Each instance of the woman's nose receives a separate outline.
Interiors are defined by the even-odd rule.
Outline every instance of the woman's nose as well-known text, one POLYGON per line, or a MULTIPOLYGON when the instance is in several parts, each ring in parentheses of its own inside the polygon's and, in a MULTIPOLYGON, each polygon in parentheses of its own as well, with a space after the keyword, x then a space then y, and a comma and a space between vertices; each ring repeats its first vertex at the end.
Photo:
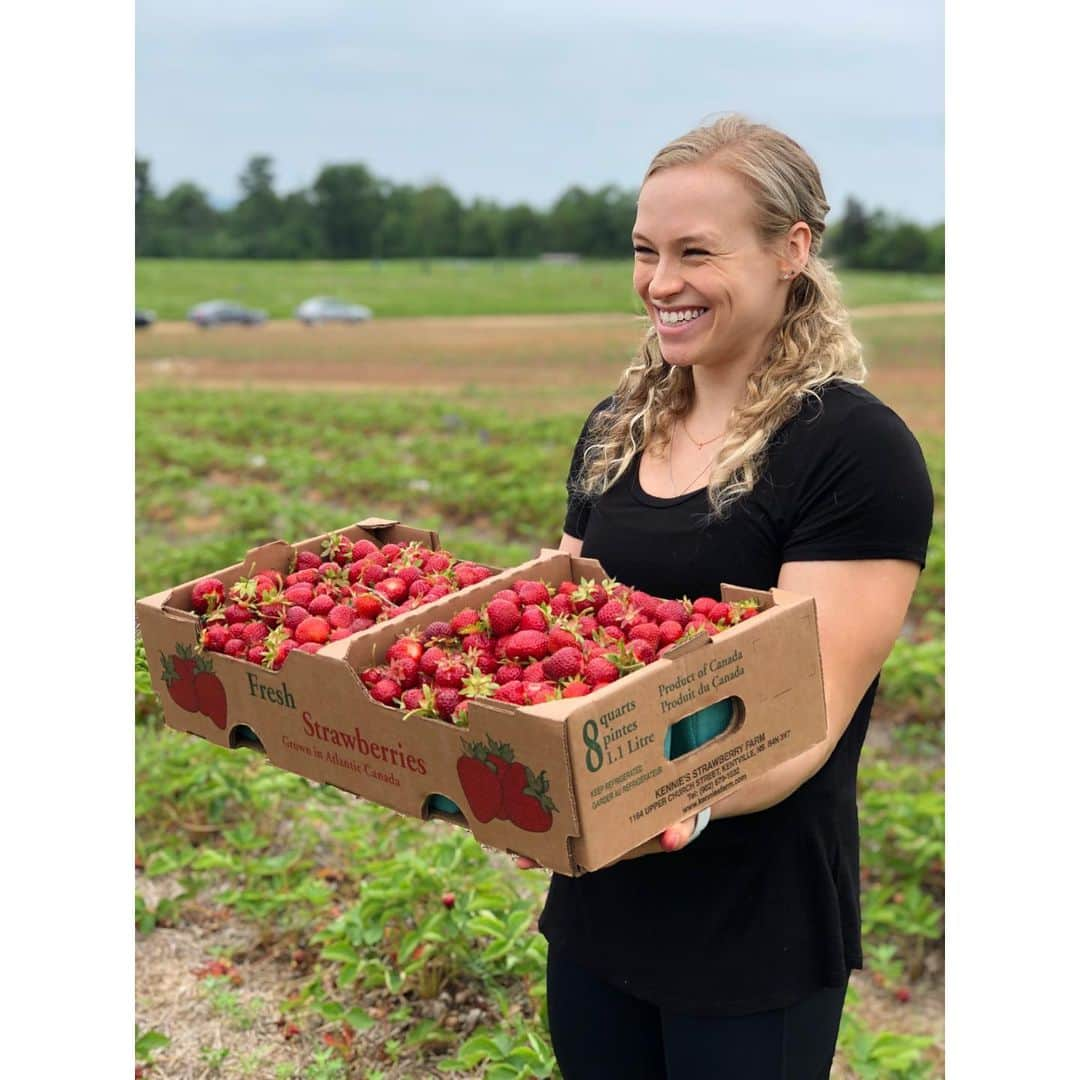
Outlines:
POLYGON ((649 287, 650 295, 657 299, 668 297, 675 295, 683 288, 683 282, 677 264, 668 261, 660 260, 657 265, 649 287))

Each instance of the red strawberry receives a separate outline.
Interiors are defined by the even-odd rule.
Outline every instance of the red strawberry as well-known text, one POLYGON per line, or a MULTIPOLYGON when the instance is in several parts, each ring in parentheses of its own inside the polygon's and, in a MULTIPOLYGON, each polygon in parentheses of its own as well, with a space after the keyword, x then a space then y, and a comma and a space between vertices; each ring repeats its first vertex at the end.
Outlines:
MULTIPOLYGON (((308 642, 298 646, 297 651, 313 654, 319 652, 323 646, 315 642, 308 642)), ((333 635, 331 635, 331 640, 334 640, 333 635)), ((343 636, 347 636, 343 631, 343 636)))
POLYGON ((265 623, 259 622, 252 622, 245 626, 243 632, 246 643, 250 646, 257 644, 266 638, 270 630, 265 623))
POLYGON ((655 621, 661 625, 667 621, 675 621, 681 626, 685 626, 689 619, 689 613, 685 604, 677 600, 666 600, 656 606, 655 621))
POLYGON ((422 637, 425 643, 430 641, 447 639, 454 636, 454 632, 449 622, 443 621, 437 621, 429 624, 423 632, 422 637))
POLYGON ((374 620, 364 617, 356 618, 349 629, 350 634, 360 632, 369 628, 374 624, 374 620))
POLYGON ((247 653, 247 658, 248 662, 259 665, 263 665, 266 654, 265 646, 261 644, 256 644, 249 647, 247 653))
POLYGON ((468 667, 459 660, 452 657, 448 657, 438 663, 434 679, 436 686, 458 689, 469 675, 468 667))
POLYGON ((327 620, 319 616, 311 616, 303 620, 297 627, 295 633, 297 642, 301 644, 312 642, 323 645, 330 637, 331 627, 327 620))
POLYGON ((327 616, 327 620, 333 629, 350 627, 355 617, 354 608, 344 604, 338 604, 331 609, 327 616))
POLYGON ((457 689, 447 686, 439 686, 435 692, 435 708, 440 717, 448 720, 452 718, 462 700, 462 696, 457 689))
POLYGON ((537 605, 548 602, 551 594, 548 585, 544 582, 533 580, 522 580, 514 583, 513 588, 524 604, 529 605, 537 605))
POLYGON ((464 636, 461 641, 461 648, 465 651, 475 651, 479 653, 489 653, 494 655, 494 644, 491 638, 486 633, 480 632, 474 632, 464 636))
POLYGON ((631 651, 636 659, 643 664, 647 664, 656 659, 656 648, 648 641, 641 639, 630 640, 629 646, 631 651))
POLYGON ((456 902, 456 895, 452 892, 448 891, 443 893, 441 900, 443 906, 448 909, 453 909, 456 902))
POLYGON ((222 652, 229 638, 228 632, 224 626, 219 624, 215 624, 206 627, 201 636, 201 644, 204 650, 222 652))
POLYGON ((715 602, 706 614, 711 621, 719 626, 730 624, 732 613, 731 605, 725 602, 715 602))
POLYGON ((477 820, 482 823, 491 822, 497 815, 504 818, 502 785, 495 766, 487 762, 482 745, 478 743, 470 747, 463 742, 466 753, 459 757, 456 767, 458 776, 470 808, 477 820))
POLYGON ((521 620, 521 614, 518 607, 506 600, 493 599, 488 604, 485 610, 486 619, 492 634, 498 637, 504 636, 516 630, 521 620))
POLYGON ((585 638, 591 637, 599 627, 599 624, 594 616, 583 616, 579 618, 577 628, 579 633, 585 638))
POLYGON ((371 696, 379 703, 389 706, 395 705, 396 699, 400 697, 402 690, 401 686, 392 678, 381 678, 370 690, 371 696))
POLYGON ((740 611, 739 622, 744 621, 759 614, 760 612, 758 608, 749 606, 740 611))
POLYGON ((378 547, 371 541, 367 539, 361 539, 354 543, 351 550, 351 554, 353 561, 359 561, 378 551, 378 547))
POLYGON ((225 654, 232 657, 239 658, 246 655, 247 647, 242 638, 230 638, 226 643, 224 650, 225 654))
POLYGON ((313 616, 326 617, 335 605, 335 601, 330 595, 322 594, 314 597, 307 606, 309 613, 313 616))
POLYGON ((598 683, 615 681, 619 676, 619 671, 615 664, 604 657, 595 657, 586 663, 584 671, 584 680, 595 688, 598 683))
POLYGON ((562 686, 561 695, 564 698, 573 698, 587 695, 594 689, 586 682, 582 678, 578 677, 568 681, 562 686))
POLYGON ((360 677, 361 681, 369 690, 381 679, 388 676, 388 668, 377 666, 375 667, 367 668, 360 672, 360 677))
POLYGON ((549 605, 550 609, 555 616, 565 616, 573 613, 573 604, 569 596, 564 593, 558 593, 551 598, 549 605))
POLYGON ((402 707, 409 711, 413 711, 421 708, 423 700, 423 688, 419 687, 415 687, 404 690, 401 700, 402 707))
POLYGON ((245 622, 250 618, 250 611, 246 606, 234 603, 227 606, 224 611, 225 621, 230 624, 245 622))
POLYGON ((301 583, 289 587, 285 590, 284 595, 285 600, 291 605, 297 605, 306 608, 311 602, 315 594, 314 587, 308 583, 301 583))
POLYGON ((294 630, 304 621, 310 616, 306 608, 298 605, 293 605, 286 610, 283 625, 289 629, 294 630))
POLYGON ((547 656, 549 643, 547 634, 537 630, 519 630, 506 639, 505 648, 506 657, 510 660, 519 660, 529 658, 541 658, 547 656))
MULTIPOLYGON (((353 632, 351 627, 336 628, 331 631, 328 641, 332 642, 349 637, 353 632)), ((318 651, 308 649, 306 646, 316 644, 310 642, 300 647, 306 651, 318 651)))
POLYGON ((483 567, 473 563, 459 562, 454 568, 453 572, 459 586, 463 588, 485 579, 491 575, 491 571, 483 567))
POLYGON ((420 668, 418 662, 410 657, 400 657, 390 662, 390 669, 392 678, 399 682, 403 688, 412 688, 417 686, 420 681, 420 668))
POLYGON ((425 558, 422 564, 422 570, 426 573, 439 573, 448 569, 452 563, 452 559, 447 552, 435 552, 425 558))
POLYGON ((656 598, 645 592, 640 590, 633 590, 630 595, 630 601, 633 606, 640 611, 651 617, 655 615, 656 609, 660 601, 656 598))
POLYGON ((675 620, 666 620, 660 624, 659 628, 660 632, 660 640, 665 645, 669 645, 675 642, 682 636, 684 626, 675 620))
POLYGON ((192 589, 192 602, 195 612, 203 613, 221 604, 224 599, 225 588, 223 583, 218 578, 210 577, 196 582, 192 589))
POLYGON ((624 618, 626 613, 623 604, 617 600, 610 600, 600 607, 596 614, 596 618, 599 625, 604 627, 613 626, 617 626, 624 618))
POLYGON ((545 676, 549 679, 556 681, 569 678, 580 674, 583 668, 583 658, 581 653, 577 648, 568 646, 560 649, 543 661, 542 666, 545 676))
POLYGON ((181 645, 177 645, 178 653, 168 657, 161 651, 161 658, 163 670, 162 675, 171 698, 179 707, 189 712, 199 712, 194 685, 195 662, 188 647, 181 645))
POLYGON ((316 552, 308 551, 299 551, 296 557, 296 571, 303 571, 316 568, 321 564, 322 560, 316 552))
POLYGON ((478 612, 472 608, 465 608, 452 617, 450 622, 451 632, 462 636, 482 630, 483 624, 478 612))
POLYGON ((494 676, 496 683, 503 685, 512 681, 519 680, 522 674, 522 670, 520 666, 508 663, 498 667, 494 676))
POLYGON ((375 590, 396 604, 405 599, 408 593, 408 587, 402 579, 396 576, 388 576, 375 585, 375 590))
POLYGON ((353 605, 357 616, 376 619, 383 609, 383 603, 380 598, 369 592, 354 593, 353 605))
POLYGON ((438 668, 439 663, 446 658, 447 654, 440 646, 432 646, 423 651, 419 661, 420 669, 427 676, 434 678, 438 668))
POLYGON ((227 702, 224 688, 219 678, 213 674, 212 663, 204 653, 197 659, 194 680, 194 688, 198 712, 210 719, 219 729, 224 730, 227 722, 227 702))
POLYGON ((244 641, 244 635, 246 627, 251 624, 247 622, 239 623, 228 624, 227 631, 229 641, 236 640, 244 641))
POLYGON ((637 625, 631 629, 628 635, 628 640, 632 642, 636 640, 642 640, 647 642, 654 650, 659 647, 662 635, 659 626, 651 622, 645 622, 637 625))
POLYGON ((531 683, 536 682, 542 682, 546 678, 542 661, 533 661, 525 666, 522 672, 522 681, 531 683))
POLYGON ((566 647, 572 647, 580 649, 581 642, 577 636, 570 630, 562 626, 555 626, 550 630, 549 637, 549 648, 553 654, 560 649, 566 647))
POLYGON ((529 605, 523 610, 519 624, 520 630, 546 631, 549 624, 547 616, 539 606, 529 605))
POLYGON ((544 771, 538 776, 519 762, 512 762, 502 777, 503 802, 509 819, 516 826, 530 832, 544 832, 550 830, 553 820, 552 814, 555 808, 548 794, 548 782, 544 771))
POLYGON ((545 681, 525 681, 524 686, 524 691, 527 704, 532 705, 538 704, 557 698, 557 689, 552 683, 545 681))
POLYGON ((496 601, 505 601, 511 603, 519 612, 524 605, 521 599, 513 589, 503 589, 496 593, 492 598, 492 602, 496 601))
POLYGON ((525 704, 524 684, 519 680, 510 680, 500 685, 493 695, 494 699, 520 706, 525 704))
POLYGON ((703 596, 694 600, 691 609, 691 614, 701 614, 707 616, 712 608, 717 603, 714 597, 703 596))
POLYGON ((388 576, 386 568, 375 562, 365 561, 360 577, 360 581, 365 585, 372 588, 388 576))

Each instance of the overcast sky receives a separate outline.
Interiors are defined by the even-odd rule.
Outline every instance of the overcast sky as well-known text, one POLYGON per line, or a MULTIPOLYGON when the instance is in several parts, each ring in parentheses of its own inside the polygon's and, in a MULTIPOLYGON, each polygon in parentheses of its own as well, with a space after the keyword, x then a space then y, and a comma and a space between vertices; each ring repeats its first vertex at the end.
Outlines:
POLYGON ((736 110, 781 129, 802 144, 818 162, 835 220, 847 194, 924 224, 944 218, 944 18, 941 0, 907 0, 902 4, 867 4, 865 0, 828 0, 813 9, 803 0, 772 0, 770 4, 572 0, 451 0, 136 0, 136 147, 149 160, 159 193, 184 178, 196 181, 221 204, 236 198, 236 178, 250 154, 273 156, 279 192, 309 185, 323 163, 362 161, 378 176, 399 183, 441 180, 466 201, 478 196, 547 208, 569 185, 636 187, 653 152, 712 113, 736 110))

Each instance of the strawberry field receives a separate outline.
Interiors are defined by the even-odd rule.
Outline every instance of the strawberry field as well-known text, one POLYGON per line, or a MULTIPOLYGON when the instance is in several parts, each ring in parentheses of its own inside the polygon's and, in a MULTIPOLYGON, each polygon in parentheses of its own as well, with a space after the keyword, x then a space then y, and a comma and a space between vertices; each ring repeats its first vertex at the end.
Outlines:
MULTIPOLYGON (((446 822, 417 822, 267 766, 256 752, 224 750, 165 728, 146 671, 162 659, 144 654, 136 642, 136 1059, 147 1077, 541 1077, 558 1075, 545 1027, 544 942, 534 927, 546 886, 545 871, 523 872, 446 822)), ((569 453, 586 412, 613 385, 637 333, 632 319, 599 315, 587 318, 398 320, 379 337, 288 327, 212 333, 158 327, 137 339, 137 596, 231 565, 252 546, 276 538, 298 540, 375 514, 432 530, 458 559, 510 567, 559 542, 569 453)), ((835 1076, 933 1078, 943 1074, 943 633, 944 605, 943 318, 937 313, 867 313, 855 319, 872 371, 868 386, 898 410, 921 439, 938 496, 930 555, 900 641, 888 660, 860 772, 866 970, 855 977, 842 1029, 835 1076)), ((911 301, 904 290, 873 302, 911 301)))

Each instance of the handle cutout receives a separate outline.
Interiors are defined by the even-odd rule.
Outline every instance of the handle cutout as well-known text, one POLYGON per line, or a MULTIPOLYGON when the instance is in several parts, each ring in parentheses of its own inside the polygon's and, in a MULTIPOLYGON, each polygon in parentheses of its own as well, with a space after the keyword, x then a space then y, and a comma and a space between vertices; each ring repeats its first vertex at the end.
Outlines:
POLYGON ((229 733, 229 749, 246 748, 259 752, 265 755, 266 751, 261 741, 255 733, 247 724, 235 724, 229 733))
POLYGON ((458 804, 445 795, 438 793, 432 793, 425 799, 422 809, 422 817, 425 821, 432 816, 436 816, 455 820, 462 824, 467 825, 465 817, 458 804))
POLYGON ((745 706, 740 698, 733 696, 717 702, 670 725, 665 734, 664 749, 667 760, 674 760, 702 747, 706 744, 731 734, 741 728, 745 715, 745 706))

